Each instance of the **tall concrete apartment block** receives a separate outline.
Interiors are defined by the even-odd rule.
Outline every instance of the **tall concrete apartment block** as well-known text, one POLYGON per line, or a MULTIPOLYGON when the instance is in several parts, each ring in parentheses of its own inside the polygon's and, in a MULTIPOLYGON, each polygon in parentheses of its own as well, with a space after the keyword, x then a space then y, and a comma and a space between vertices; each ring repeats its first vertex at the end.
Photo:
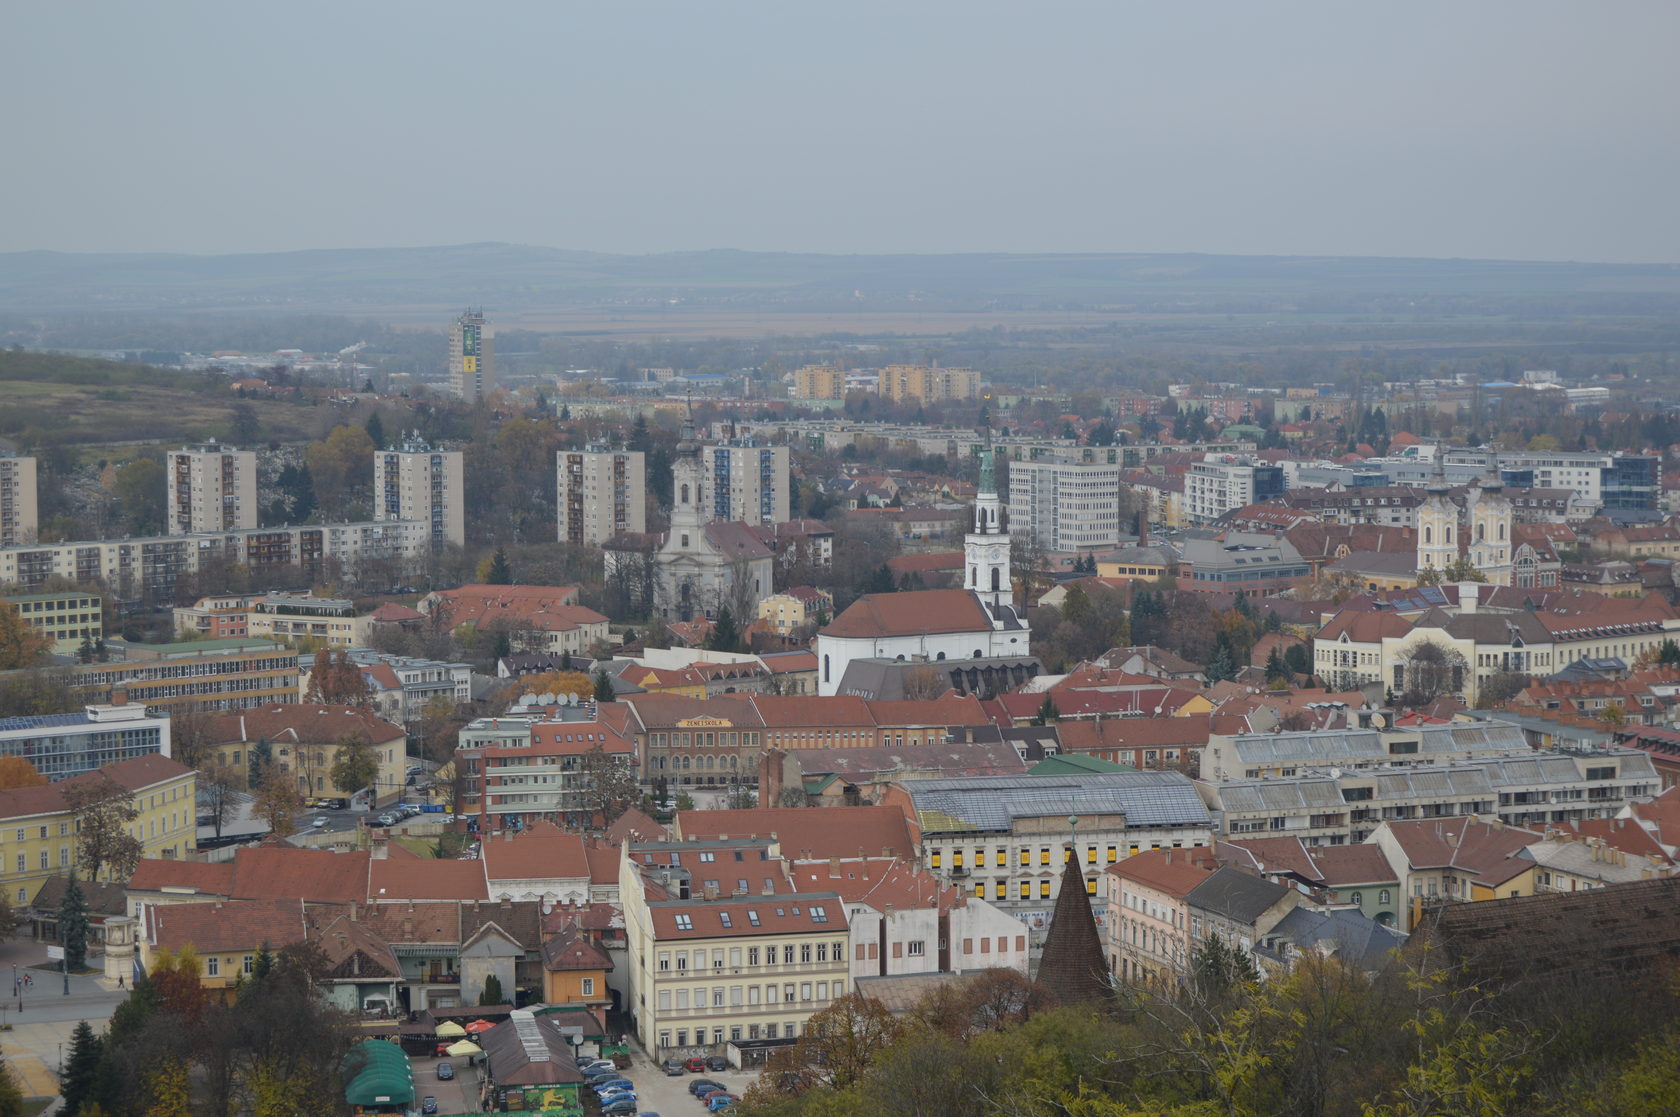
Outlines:
POLYGON ((184 448, 169 453, 167 463, 167 519, 166 534, 173 535, 251 530, 258 526, 255 452, 237 450, 212 442, 196 448, 184 448))
POLYGON ((757 445, 749 441, 704 446, 704 468, 712 483, 712 519, 757 524, 781 523, 791 518, 790 474, 789 450, 786 446, 757 445))
POLYGON ((583 450, 564 450, 557 453, 557 499, 558 539, 562 542, 599 545, 622 533, 646 532, 646 472, 644 452, 636 451, 615 451, 598 443, 583 450))
POLYGON ((1064 552, 1115 547, 1119 540, 1119 508, 1120 466, 1116 464, 1059 463, 1050 461, 1026 461, 1010 464, 1008 485, 1010 533, 1032 535, 1050 552, 1064 552))
POLYGON ((0 546, 11 546, 35 542, 38 530, 37 477, 36 459, 29 457, 0 454, 0 546))
POLYGON ((451 325, 448 352, 450 384, 454 395, 468 401, 482 400, 495 390, 493 335, 482 313, 468 310, 451 325))
POLYGON ((428 525, 431 551, 437 552, 447 545, 464 546, 463 454, 459 451, 448 451, 432 447, 416 435, 408 437, 397 449, 374 452, 375 521, 417 521, 428 525))
POLYGON ((846 395, 846 374, 843 370, 826 366, 805 366, 795 371, 794 397, 800 399, 814 399, 835 400, 844 399, 846 395))
POLYGON ((881 369, 878 394, 897 401, 936 402, 977 398, 980 394, 981 377, 979 372, 973 369, 894 365, 881 369))
POLYGON ((1230 511, 1265 501, 1283 494, 1285 485, 1281 467, 1258 463, 1246 455, 1207 453, 1202 462, 1193 463, 1185 478, 1184 513, 1190 522, 1200 524, 1210 523, 1230 511))

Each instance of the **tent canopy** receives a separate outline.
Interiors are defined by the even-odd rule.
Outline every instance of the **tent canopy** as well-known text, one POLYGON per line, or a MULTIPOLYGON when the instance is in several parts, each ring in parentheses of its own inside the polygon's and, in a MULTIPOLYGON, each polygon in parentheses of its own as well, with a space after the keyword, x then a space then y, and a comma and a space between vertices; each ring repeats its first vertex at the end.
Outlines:
POLYGON ((434 1033, 440 1037, 462 1037, 468 1034, 466 1029, 452 1021, 447 1021, 437 1026, 434 1033))
POLYGON ((482 1053, 482 1048, 471 1041, 463 1039, 449 1046, 446 1050, 449 1055, 455 1057, 466 1057, 482 1053))
POLYGON ((480 1019, 471 1022, 464 1027, 467 1033, 474 1034, 478 1034, 488 1030, 495 1026, 487 1021, 480 1019))

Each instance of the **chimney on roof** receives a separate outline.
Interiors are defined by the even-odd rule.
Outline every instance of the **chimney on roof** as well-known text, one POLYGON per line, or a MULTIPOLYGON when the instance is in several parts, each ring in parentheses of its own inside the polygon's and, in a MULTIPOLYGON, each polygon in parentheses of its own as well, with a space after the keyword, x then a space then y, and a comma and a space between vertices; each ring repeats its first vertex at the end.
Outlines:
POLYGON ((840 875, 840 859, 837 855, 830 858, 830 878, 838 878, 840 875))
POLYGON ((125 687, 114 687, 111 694, 110 704, 114 706, 125 706, 128 702, 128 693, 125 687))

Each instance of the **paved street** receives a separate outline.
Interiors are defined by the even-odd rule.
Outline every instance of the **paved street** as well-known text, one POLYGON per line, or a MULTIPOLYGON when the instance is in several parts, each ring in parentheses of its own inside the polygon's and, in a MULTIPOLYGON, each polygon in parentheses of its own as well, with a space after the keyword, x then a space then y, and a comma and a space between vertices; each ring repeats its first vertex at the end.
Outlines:
POLYGON ((23 938, 0 938, 0 995, 12 989, 5 982, 10 973, 33 976, 33 983, 0 1004, 0 1048, 27 1097, 54 1096, 57 1092, 56 1071, 75 1025, 84 1019, 102 1031, 116 1007, 127 994, 98 976, 71 975, 69 996, 65 996, 63 976, 47 962, 46 945, 23 938))

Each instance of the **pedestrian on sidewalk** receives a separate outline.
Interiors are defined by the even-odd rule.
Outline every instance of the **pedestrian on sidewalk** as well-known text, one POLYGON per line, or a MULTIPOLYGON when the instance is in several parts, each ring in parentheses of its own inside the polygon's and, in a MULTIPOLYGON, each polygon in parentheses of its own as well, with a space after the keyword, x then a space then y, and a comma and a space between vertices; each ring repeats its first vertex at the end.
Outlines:
POLYGON ((118 981, 118 985, 119 989, 124 989, 124 975, 119 974, 118 981))

